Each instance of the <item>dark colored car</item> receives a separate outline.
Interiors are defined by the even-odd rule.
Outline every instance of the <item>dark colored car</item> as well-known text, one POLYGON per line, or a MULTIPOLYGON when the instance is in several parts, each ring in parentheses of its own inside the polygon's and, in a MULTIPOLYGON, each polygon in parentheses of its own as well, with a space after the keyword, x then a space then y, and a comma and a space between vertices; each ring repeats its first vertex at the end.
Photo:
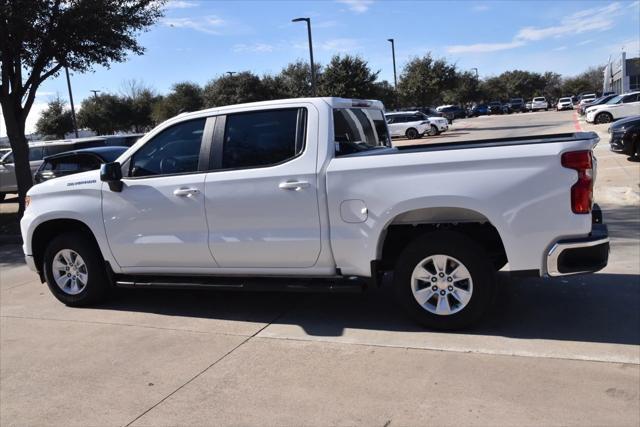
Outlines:
POLYGON ((128 147, 120 146, 104 146, 100 147, 74 150, 46 157, 34 177, 36 183, 40 183, 47 180, 55 178, 74 174, 91 170, 99 169, 101 164, 115 161, 118 157, 128 149, 128 147))
POLYGON ((125 146, 129 147, 133 145, 137 140, 141 138, 145 134, 140 133, 136 134, 116 135, 105 136, 105 142, 107 146, 125 146))
POLYGON ((462 108, 458 106, 450 106, 448 107, 444 107, 440 109, 440 112, 446 115, 447 114, 452 114, 454 119, 461 118, 466 118, 468 114, 466 110, 467 109, 462 108))
POLYGON ((594 101, 580 105, 578 103, 577 111, 579 115, 583 115, 586 114, 586 110, 587 108, 592 106, 604 104, 610 100, 611 99, 617 96, 616 94, 612 94, 604 96, 603 96, 594 100, 594 101))
POLYGON ((502 103, 498 101, 494 101, 489 103, 488 108, 488 113, 489 115, 496 114, 503 114, 504 112, 502 103))
POLYGON ((513 98, 509 100, 509 102, 510 108, 512 112, 526 112, 526 108, 525 103, 523 98, 513 98))
POLYGON ((471 117, 475 117, 483 115, 488 115, 489 113, 489 107, 485 104, 477 104, 479 105, 474 105, 471 109, 469 115, 471 117))
POLYGON ((640 160, 640 115, 636 115, 617 121, 610 126, 608 130, 610 134, 610 147, 612 151, 625 154, 640 160))

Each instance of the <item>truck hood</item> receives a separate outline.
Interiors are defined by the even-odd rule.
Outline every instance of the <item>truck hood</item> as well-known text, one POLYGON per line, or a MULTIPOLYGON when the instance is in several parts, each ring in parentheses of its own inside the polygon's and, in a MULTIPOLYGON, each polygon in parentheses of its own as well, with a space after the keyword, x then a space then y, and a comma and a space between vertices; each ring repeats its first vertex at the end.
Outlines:
POLYGON ((38 196, 43 194, 60 192, 63 191, 73 191, 81 189, 100 189, 102 185, 100 178, 100 170, 92 170, 71 175, 60 177, 45 181, 39 184, 34 185, 27 193, 30 196, 38 196))

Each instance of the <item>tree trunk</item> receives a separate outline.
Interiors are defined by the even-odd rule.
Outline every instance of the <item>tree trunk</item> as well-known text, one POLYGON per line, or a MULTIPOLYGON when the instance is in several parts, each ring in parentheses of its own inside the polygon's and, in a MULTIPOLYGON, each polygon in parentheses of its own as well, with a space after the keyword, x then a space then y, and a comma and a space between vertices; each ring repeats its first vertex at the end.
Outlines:
POLYGON ((29 159, 29 150, 27 141, 25 135, 25 128, 26 116, 23 117, 22 111, 17 111, 8 103, 3 103, 2 109, 8 136, 13 153, 19 200, 19 211, 18 215, 20 219, 24 213, 25 205, 25 196, 33 184, 32 176, 29 159))

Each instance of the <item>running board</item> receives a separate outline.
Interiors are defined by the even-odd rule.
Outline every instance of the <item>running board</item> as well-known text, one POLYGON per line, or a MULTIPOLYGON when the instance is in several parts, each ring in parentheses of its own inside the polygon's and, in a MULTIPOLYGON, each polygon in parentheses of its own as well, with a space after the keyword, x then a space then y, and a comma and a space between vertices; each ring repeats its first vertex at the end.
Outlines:
POLYGON ((339 277, 327 279, 276 278, 263 277, 257 278, 225 277, 213 277, 191 276, 187 277, 173 276, 148 276, 144 275, 134 276, 116 276, 115 285, 121 288, 152 288, 175 289, 207 289, 230 290, 287 292, 316 292, 347 293, 362 292, 365 288, 367 283, 364 279, 356 277, 350 278, 339 277))

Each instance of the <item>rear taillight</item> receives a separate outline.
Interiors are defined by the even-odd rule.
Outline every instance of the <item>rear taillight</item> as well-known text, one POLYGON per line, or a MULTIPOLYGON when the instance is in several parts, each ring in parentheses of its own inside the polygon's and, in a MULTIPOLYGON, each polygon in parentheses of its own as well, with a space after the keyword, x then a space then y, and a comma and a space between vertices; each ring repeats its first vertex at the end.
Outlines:
POLYGON ((593 197, 593 169, 592 152, 588 150, 581 151, 567 152, 562 154, 561 161, 562 166, 567 168, 576 170, 578 173, 578 180, 571 188, 571 207, 573 212, 577 214, 587 214, 591 212, 593 197))

